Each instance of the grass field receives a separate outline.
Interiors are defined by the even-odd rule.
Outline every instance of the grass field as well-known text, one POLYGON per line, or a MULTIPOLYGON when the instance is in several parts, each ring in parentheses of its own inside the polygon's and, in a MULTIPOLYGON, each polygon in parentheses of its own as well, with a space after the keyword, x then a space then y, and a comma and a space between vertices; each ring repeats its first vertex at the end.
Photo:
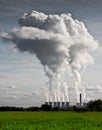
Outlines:
POLYGON ((83 113, 69 112, 0 112, 0 130, 102 130, 102 112, 87 112, 83 113))

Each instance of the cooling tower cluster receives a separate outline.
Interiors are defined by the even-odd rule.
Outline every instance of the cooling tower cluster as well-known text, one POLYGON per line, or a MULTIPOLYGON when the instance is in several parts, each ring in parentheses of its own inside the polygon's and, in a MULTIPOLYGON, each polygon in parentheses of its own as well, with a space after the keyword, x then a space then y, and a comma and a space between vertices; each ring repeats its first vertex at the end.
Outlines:
MULTIPOLYGON (((45 104, 51 106, 52 108, 56 108, 64 110, 67 110, 70 106, 70 102, 68 101, 45 101, 45 104)), ((76 103, 76 106, 79 107, 84 107, 88 104, 84 101, 83 100, 81 92, 79 95, 79 102, 76 103)))
POLYGON ((50 95, 49 98, 47 96, 45 104, 49 105, 54 108, 67 109, 69 108, 69 102, 68 93, 65 93, 61 92, 63 93, 60 92, 54 95, 50 95))
POLYGON ((51 91, 46 92, 45 95, 45 104, 52 106, 54 108, 68 109, 69 105, 69 99, 68 94, 69 96, 68 91, 68 89, 66 85, 64 84, 63 83, 64 86, 59 87, 63 89, 55 88, 53 88, 53 91, 49 92, 51 91))
POLYGON ((69 107, 69 102, 45 102, 46 105, 49 105, 53 108, 66 109, 70 108, 69 107))

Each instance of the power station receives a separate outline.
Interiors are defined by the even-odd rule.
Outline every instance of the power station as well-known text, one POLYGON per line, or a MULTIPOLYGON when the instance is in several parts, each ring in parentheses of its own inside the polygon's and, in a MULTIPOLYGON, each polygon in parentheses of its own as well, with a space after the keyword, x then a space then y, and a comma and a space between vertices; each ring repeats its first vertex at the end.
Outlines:
POLYGON ((70 108, 69 107, 69 102, 45 102, 45 104, 51 106, 53 108, 66 109, 70 108))
MULTIPOLYGON (((51 102, 46 101, 48 102, 45 102, 45 104, 51 106, 53 108, 57 108, 65 110, 69 110, 68 109, 70 106, 70 102, 66 101, 65 103, 64 101, 60 102, 59 101, 57 102, 53 101, 55 102, 49 101, 51 102)), ((79 97, 79 102, 76 103, 76 106, 79 107, 83 107, 87 106, 87 103, 83 102, 82 98, 82 94, 80 92, 79 97)))

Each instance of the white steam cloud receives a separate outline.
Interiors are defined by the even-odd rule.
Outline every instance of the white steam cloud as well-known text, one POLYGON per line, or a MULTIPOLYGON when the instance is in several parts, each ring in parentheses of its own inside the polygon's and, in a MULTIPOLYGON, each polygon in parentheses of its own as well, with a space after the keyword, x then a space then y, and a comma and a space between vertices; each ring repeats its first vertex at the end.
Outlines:
POLYGON ((0 33, 0 36, 4 38, 2 39, 13 41, 13 42, 20 51, 25 52, 23 51, 28 51, 33 54, 33 53, 37 56, 44 68, 45 73, 49 80, 48 84, 49 88, 49 95, 50 95, 47 100, 54 100, 52 99, 59 101, 64 100, 69 101, 67 84, 66 83, 63 79, 64 72, 68 69, 69 69, 72 75, 75 82, 75 88, 77 96, 77 102, 79 102, 79 95, 80 93, 79 88, 81 84, 81 73, 80 75, 81 70, 85 68, 89 65, 94 63, 93 58, 91 55, 91 51, 95 51, 98 47, 98 44, 90 34, 83 23, 77 20, 72 18, 71 14, 67 14, 53 15, 52 14, 48 15, 41 12, 33 11, 30 13, 25 13, 22 18, 19 19, 20 28, 15 28, 10 32, 12 33, 0 33))

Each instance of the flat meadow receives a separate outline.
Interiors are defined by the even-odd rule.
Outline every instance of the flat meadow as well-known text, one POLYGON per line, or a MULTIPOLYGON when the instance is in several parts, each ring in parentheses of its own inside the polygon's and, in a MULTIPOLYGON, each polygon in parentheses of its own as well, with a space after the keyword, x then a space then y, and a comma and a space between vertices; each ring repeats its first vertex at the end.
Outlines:
POLYGON ((102 112, 79 112, 81 113, 73 112, 54 112, 44 112, 40 111, 42 112, 0 112, 0 130, 102 130, 102 112))

